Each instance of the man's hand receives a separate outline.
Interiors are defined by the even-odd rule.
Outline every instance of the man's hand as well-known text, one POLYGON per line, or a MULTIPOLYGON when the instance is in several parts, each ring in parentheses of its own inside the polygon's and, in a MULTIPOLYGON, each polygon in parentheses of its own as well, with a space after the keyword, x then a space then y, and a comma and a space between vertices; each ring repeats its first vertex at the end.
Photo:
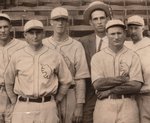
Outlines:
POLYGON ((56 104, 59 104, 62 100, 64 96, 65 95, 63 95, 59 93, 58 93, 55 98, 56 104))
POLYGON ((83 104, 77 104, 76 108, 73 115, 72 122, 75 123, 82 123, 83 113, 83 104))
POLYGON ((109 90, 105 90, 107 91, 97 91, 96 94, 98 99, 102 100, 104 98, 108 97, 111 93, 111 91, 109 90))

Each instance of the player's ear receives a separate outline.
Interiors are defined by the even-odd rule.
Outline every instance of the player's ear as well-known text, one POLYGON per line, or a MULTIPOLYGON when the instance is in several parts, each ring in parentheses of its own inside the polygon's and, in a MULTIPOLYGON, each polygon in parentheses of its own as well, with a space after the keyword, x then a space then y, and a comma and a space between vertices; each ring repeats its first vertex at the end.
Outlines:
POLYGON ((27 32, 24 32, 23 34, 25 39, 27 36, 27 32))
POLYGON ((142 27, 143 33, 145 29, 145 28, 143 25, 142 27))
POLYGON ((53 20, 50 20, 50 25, 53 26, 53 20))

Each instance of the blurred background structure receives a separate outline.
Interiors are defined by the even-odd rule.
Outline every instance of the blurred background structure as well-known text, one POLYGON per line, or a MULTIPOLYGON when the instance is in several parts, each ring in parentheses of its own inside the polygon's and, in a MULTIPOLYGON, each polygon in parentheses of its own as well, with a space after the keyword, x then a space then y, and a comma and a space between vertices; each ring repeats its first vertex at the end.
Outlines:
MULTIPOLYGON (((70 28, 69 30, 70 36, 77 38, 93 32, 93 30, 89 25, 85 25, 83 18, 83 12, 90 2, 95 1, 97 0, 0 0, 0 12, 7 13, 12 19, 12 26, 13 24, 12 32, 13 36, 17 38, 23 38, 23 27, 26 21, 30 20, 31 19, 37 19, 42 21, 45 27, 46 32, 46 36, 50 36, 52 34, 52 30, 50 24, 50 13, 53 8, 58 6, 62 6, 68 9, 69 12, 71 16, 70 17, 70 28)), ((122 20, 125 22, 128 17, 135 14, 137 15, 141 15, 144 19, 146 24, 145 28, 144 35, 150 36, 150 31, 149 33, 150 25, 150 0, 98 0, 104 2, 110 5, 113 14, 112 15, 113 18, 117 18, 122 20)))

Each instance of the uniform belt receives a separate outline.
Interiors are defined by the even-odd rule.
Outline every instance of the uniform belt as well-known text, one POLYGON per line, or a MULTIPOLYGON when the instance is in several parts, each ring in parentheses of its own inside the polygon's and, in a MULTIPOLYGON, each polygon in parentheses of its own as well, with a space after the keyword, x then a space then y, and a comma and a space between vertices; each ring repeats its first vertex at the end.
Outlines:
POLYGON ((75 86, 76 85, 70 85, 69 89, 73 89, 75 86))
POLYGON ((134 96, 132 95, 126 95, 128 94, 122 95, 113 94, 109 95, 108 97, 102 98, 105 99, 107 98, 108 99, 119 99, 130 98, 134 98, 134 96))
POLYGON ((38 103, 47 102, 51 100, 51 96, 48 96, 36 98, 35 99, 33 98, 27 98, 29 97, 26 98, 21 96, 17 99, 20 101, 27 102, 34 102, 38 103))
POLYGON ((5 90, 5 85, 3 84, 1 85, 0 86, 0 90, 5 90))
POLYGON ((146 96, 150 96, 150 93, 141 93, 138 95, 146 96))

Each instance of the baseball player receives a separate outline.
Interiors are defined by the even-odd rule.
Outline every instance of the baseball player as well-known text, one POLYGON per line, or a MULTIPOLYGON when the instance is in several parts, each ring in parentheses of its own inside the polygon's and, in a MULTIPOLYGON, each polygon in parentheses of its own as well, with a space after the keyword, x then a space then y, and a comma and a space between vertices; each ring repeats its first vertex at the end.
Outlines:
POLYGON ((71 74, 67 67, 67 66, 61 55, 53 50, 50 49, 42 44, 42 40, 44 35, 43 25, 40 21, 36 20, 30 20, 25 24, 24 29, 24 34, 25 38, 28 43, 28 45, 14 53, 9 63, 5 73, 6 87, 7 92, 12 104, 15 105, 12 117, 12 123, 59 123, 59 119, 57 115, 57 109, 56 102, 59 103, 62 99, 65 94, 66 94, 72 80, 71 74), (58 86, 58 81, 60 85, 59 92, 57 92, 58 86), (56 101, 53 99, 56 94, 56 101))
POLYGON ((61 7, 57 7, 53 9, 51 13, 51 24, 53 28, 53 32, 54 32, 52 36, 45 39, 44 39, 43 43, 47 46, 54 50, 58 51, 63 57, 68 67, 72 74, 73 80, 71 85, 67 94, 61 103, 61 108, 63 119, 63 123, 70 123, 74 122, 75 123, 79 123, 82 121, 83 111, 83 105, 85 102, 85 78, 87 78, 89 77, 89 73, 87 65, 87 62, 85 57, 85 53, 81 43, 72 38, 68 35, 69 17, 68 12, 65 8, 61 7))
MULTIPOLYGON (((106 4, 100 1, 94 1, 85 9, 84 13, 84 17, 85 23, 90 25, 93 27, 94 31, 95 32, 91 34, 83 37, 78 40, 82 43, 82 44, 85 50, 87 61, 89 69, 90 71, 91 67, 90 64, 92 56, 97 52, 98 52, 102 49, 108 46, 108 39, 106 35, 106 33, 105 26, 108 20, 111 19, 111 14, 110 7, 106 4)), ((87 78, 89 79, 86 79, 86 101, 84 106, 83 117, 83 123, 93 123, 93 113, 97 97, 96 99, 96 97, 94 89, 91 83, 91 78, 87 78)))
POLYGON ((129 17, 127 21, 128 31, 133 42, 133 44, 132 48, 139 56, 141 61, 142 67, 142 72, 144 80, 144 84, 142 88, 141 89, 140 94, 138 96, 138 100, 140 115, 140 123, 150 123, 150 61, 149 63, 150 55, 150 39, 147 37, 143 37, 143 33, 145 24, 143 18, 137 15, 135 15, 130 17, 129 17))
POLYGON ((8 64, 11 57, 13 53, 26 45, 26 42, 20 40, 14 39, 12 39, 10 35, 11 25, 11 21, 10 17, 6 14, 2 13, 0 13, 0 62, 1 60, 0 69, 0 123, 10 123, 11 121, 11 113, 10 102, 8 97, 6 93, 5 82, 4 78, 4 74, 6 67, 8 64))
POLYGON ((94 113, 94 118, 93 116, 94 123, 139 123, 139 114, 137 104, 134 97, 134 94, 138 93, 141 87, 143 82, 141 68, 140 60, 137 54, 130 50, 124 46, 125 36, 125 26, 123 22, 119 20, 110 20, 106 25, 107 37, 108 35, 109 42, 108 47, 105 48, 99 52, 94 55, 91 61, 91 68, 92 82, 95 89, 98 94, 98 98, 96 102, 94 113))

